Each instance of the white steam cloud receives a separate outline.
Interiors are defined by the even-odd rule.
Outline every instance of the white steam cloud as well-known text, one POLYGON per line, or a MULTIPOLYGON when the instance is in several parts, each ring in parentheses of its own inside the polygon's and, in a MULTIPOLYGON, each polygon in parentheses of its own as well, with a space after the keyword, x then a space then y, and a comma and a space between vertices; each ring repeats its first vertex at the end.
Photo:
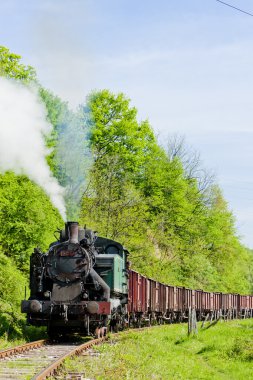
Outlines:
POLYGON ((46 111, 40 100, 36 91, 25 86, 4 78, 0 78, 0 172, 13 171, 17 174, 25 174, 38 185, 43 188, 50 198, 52 203, 59 211, 64 219, 66 214, 63 195, 64 191, 57 181, 52 175, 45 157, 49 152, 45 145, 44 136, 49 133, 52 127, 46 120, 46 111))
POLYGON ((58 137, 56 148, 56 161, 58 162, 61 182, 65 189, 65 202, 67 210, 67 216, 68 220, 78 220, 80 215, 81 205, 81 200, 87 185, 87 175, 91 166, 92 160, 87 137, 88 129, 88 125, 79 112, 75 113, 69 110, 65 115, 61 115, 64 122, 59 126, 58 137))

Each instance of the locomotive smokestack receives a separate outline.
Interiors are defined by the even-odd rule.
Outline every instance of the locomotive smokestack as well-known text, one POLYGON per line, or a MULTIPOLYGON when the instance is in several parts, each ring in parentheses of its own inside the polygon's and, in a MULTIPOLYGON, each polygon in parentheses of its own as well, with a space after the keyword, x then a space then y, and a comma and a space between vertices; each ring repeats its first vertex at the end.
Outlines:
POLYGON ((73 244, 77 244, 79 243, 78 236, 78 222, 67 222, 68 231, 69 241, 69 242, 73 244))

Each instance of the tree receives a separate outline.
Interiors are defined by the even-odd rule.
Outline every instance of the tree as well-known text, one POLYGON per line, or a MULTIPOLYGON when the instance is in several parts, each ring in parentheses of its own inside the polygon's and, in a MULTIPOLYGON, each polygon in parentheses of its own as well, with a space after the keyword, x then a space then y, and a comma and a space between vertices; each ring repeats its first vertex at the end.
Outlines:
MULTIPOLYGON (((211 171, 207 171, 203 166, 201 161, 200 154, 195 150, 187 146, 186 142, 184 137, 175 134, 168 139, 167 148, 167 152, 168 156, 171 161, 175 160, 177 157, 183 165, 185 176, 189 181, 196 180, 198 185, 199 191, 206 196, 209 194, 209 188, 214 184, 215 176, 211 171)), ((207 200, 208 203, 208 197, 207 200)))
POLYGON ((136 118, 137 112, 136 108, 130 106, 130 100, 126 98, 123 94, 114 95, 107 90, 103 90, 89 96, 87 102, 87 106, 83 108, 84 117, 90 126, 90 140, 96 160, 100 159, 106 154, 118 154, 129 171, 135 171, 142 163, 148 153, 149 145, 154 143, 155 139, 153 132, 147 121, 138 123, 136 118))
POLYGON ((99 233, 126 243, 136 261, 140 258, 139 254, 141 249, 148 254, 150 250, 146 243, 147 219, 147 206, 136 184, 143 174, 143 166, 155 142, 154 133, 147 122, 138 123, 136 117, 137 109, 130 107, 130 102, 123 94, 115 95, 106 90, 92 94, 88 99, 87 105, 81 108, 83 118, 89 126, 90 132, 90 145, 94 160, 89 177, 89 184, 83 198, 81 217, 82 222, 89 222, 99 233))
POLYGON ((36 74, 35 70, 31 66, 27 66, 21 63, 20 64, 21 56, 10 52, 9 49, 3 46, 0 46, 0 76, 4 76, 10 78, 14 78, 23 82, 28 82, 35 81, 36 79, 36 74))
POLYGON ((13 258, 20 269, 24 270, 28 270, 29 260, 30 255, 35 247, 39 245, 42 249, 46 250, 51 242, 55 240, 54 233, 62 224, 62 220, 57 210, 53 208, 51 203, 46 194, 36 185, 24 176, 16 176, 14 173, 8 172, 3 175, 0 174, 0 248, 5 255, 13 258))

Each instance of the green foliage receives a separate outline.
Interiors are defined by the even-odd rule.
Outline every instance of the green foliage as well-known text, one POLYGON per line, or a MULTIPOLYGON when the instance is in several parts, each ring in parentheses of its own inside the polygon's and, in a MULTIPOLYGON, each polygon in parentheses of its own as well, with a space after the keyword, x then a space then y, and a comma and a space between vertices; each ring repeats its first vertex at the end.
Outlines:
POLYGON ((28 285, 26 277, 17 269, 14 260, 11 258, 9 258, 0 251, 0 274, 1 272, 0 281, 0 336, 5 335, 6 338, 10 338, 20 336, 22 335, 22 325, 24 321, 24 317, 21 316, 20 311, 20 303, 22 298, 24 298, 25 288, 28 285))
POLYGON ((90 140, 96 160, 102 160, 105 155, 117 155, 125 170, 135 173, 145 161, 145 157, 149 154, 149 149, 155 141, 154 135, 147 121, 139 123, 136 121, 137 110, 130 106, 130 100, 125 98, 124 94, 115 95, 111 94, 107 89, 90 95, 87 102, 87 106, 83 108, 84 114, 91 124, 91 133, 90 140))
POLYGON ((3 46, 0 46, 0 76, 2 76, 10 78, 14 78, 23 82, 28 82, 35 81, 36 79, 36 74, 34 69, 30 66, 24 66, 26 65, 20 63, 21 57, 21 56, 10 52, 9 49, 3 46))
POLYGON ((46 194, 36 185, 24 176, 17 176, 10 172, 4 174, 0 174, 0 223, 1 227, 0 232, 0 247, 5 254, 13 258, 17 264, 19 268, 27 270, 29 262, 29 257, 34 247, 39 246, 43 249, 47 249, 50 242, 54 241, 53 233, 63 223, 58 211, 54 209, 46 194))
MULTIPOLYGON (((24 336, 29 340, 35 337, 34 331, 30 328, 25 327, 25 316, 21 313, 20 308, 21 300, 24 299, 25 291, 25 287, 27 287, 27 296, 29 296, 28 283, 28 279, 29 257, 34 248, 39 245, 44 250, 48 249, 48 245, 55 239, 53 233, 58 227, 62 225, 62 220, 57 210, 54 209, 45 193, 25 176, 16 176, 14 173, 8 172, 0 175, 0 274, 0 334, 6 341, 8 340, 20 338, 24 336)), ((41 330, 37 332, 42 336, 41 330)))

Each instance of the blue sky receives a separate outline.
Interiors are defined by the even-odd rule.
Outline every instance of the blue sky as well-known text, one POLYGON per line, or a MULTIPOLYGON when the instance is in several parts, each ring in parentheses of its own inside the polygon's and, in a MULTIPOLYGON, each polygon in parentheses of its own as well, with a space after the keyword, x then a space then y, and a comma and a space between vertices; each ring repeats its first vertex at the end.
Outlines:
MULTIPOLYGON (((252 103, 253 81, 253 18, 225 6, 214 0, 135 1, 131 0, 22 0, 0 0, 0 44, 23 56, 23 62, 35 67, 41 83, 66 100, 74 107, 84 101, 87 94, 94 89, 108 88, 115 92, 124 92, 138 109, 140 119, 148 119, 162 142, 167 140, 168 135, 177 134, 185 136, 187 143, 200 152, 205 168, 215 171, 217 180, 237 219, 238 232, 245 244, 253 248, 253 149, 253 112, 252 103)), ((253 2, 248 0, 229 0, 234 5, 253 13, 253 2)))

